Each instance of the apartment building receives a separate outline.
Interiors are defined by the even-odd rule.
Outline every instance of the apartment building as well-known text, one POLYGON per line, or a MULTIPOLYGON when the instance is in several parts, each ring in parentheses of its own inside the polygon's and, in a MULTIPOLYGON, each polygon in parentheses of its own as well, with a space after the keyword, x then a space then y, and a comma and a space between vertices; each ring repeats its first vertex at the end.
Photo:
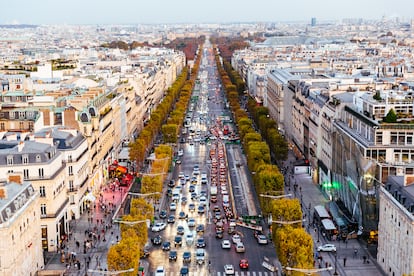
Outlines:
POLYGON ((15 173, 20 174, 23 180, 30 181, 34 189, 40 193, 39 203, 40 203, 41 233, 42 249, 50 251, 56 251, 59 246, 61 241, 68 234, 68 216, 67 212, 69 205, 65 180, 67 175, 66 166, 63 155, 58 149, 53 139, 50 135, 42 137, 29 136, 24 133, 3 133, 1 141, 0 160, 0 181, 7 181, 8 174, 15 173))
POLYGON ((91 203, 87 196, 89 192, 88 188, 89 172, 89 157, 88 144, 86 139, 77 129, 70 129, 63 126, 54 126, 56 127, 45 128, 35 133, 34 135, 37 139, 41 138, 52 137, 55 144, 57 145, 57 149, 62 155, 63 160, 66 164, 66 189, 69 200, 68 217, 71 219, 78 219, 83 212, 89 207, 91 203))
POLYGON ((383 186, 379 186, 379 217, 378 234, 379 232, 378 245, 377 262, 388 275, 412 275, 414 271, 414 204, 413 175, 403 175, 401 176, 389 176, 387 183, 383 186))
POLYGON ((0 251, 0 276, 19 275, 35 275, 44 265, 41 232, 41 214, 39 193, 35 189, 28 181, 24 181, 22 175, 10 172, 7 176, 7 179, 2 179, 0 186, 0 238, 1 242, 0 251))

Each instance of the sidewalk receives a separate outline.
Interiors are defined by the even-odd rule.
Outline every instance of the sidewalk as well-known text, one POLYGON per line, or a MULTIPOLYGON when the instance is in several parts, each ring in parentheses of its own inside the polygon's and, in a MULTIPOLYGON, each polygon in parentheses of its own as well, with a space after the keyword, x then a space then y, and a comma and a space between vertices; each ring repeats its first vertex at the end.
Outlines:
POLYGON ((128 187, 117 187, 110 188, 111 182, 109 182, 102 187, 101 193, 91 205, 90 210, 84 212, 79 219, 70 221, 70 235, 62 252, 64 254, 58 253, 47 253, 52 255, 46 265, 46 269, 66 269, 66 275, 93 275, 93 273, 87 273, 88 269, 95 270, 107 270, 107 254, 109 247, 120 239, 119 226, 112 223, 112 216, 122 201, 127 195, 128 191, 128 187))
MULTIPOLYGON (((333 267, 333 270, 321 272, 320 275, 333 275, 335 271, 335 262, 337 275, 368 276, 386 275, 380 270, 376 261, 369 253, 365 245, 356 239, 350 239, 345 243, 342 241, 330 241, 319 232, 316 226, 315 229, 310 223, 313 216, 313 208, 317 205, 323 205, 329 201, 324 196, 318 185, 313 183, 310 175, 306 174, 294 174, 290 180, 292 185, 285 187, 286 193, 290 193, 301 201, 303 215, 306 220, 304 223, 307 231, 312 235, 314 241, 315 255, 317 256, 316 248, 321 245, 327 243, 331 243, 335 245, 337 249, 336 261, 334 254, 320 253, 322 257, 320 266, 324 269, 327 265, 333 267), (298 186, 295 193, 293 186, 295 182, 298 186), (366 261, 364 261, 364 256, 366 256, 366 261)), ((291 172, 290 164, 293 164, 296 159, 293 152, 289 151, 288 159, 283 165, 289 167, 288 172, 291 172)), ((318 261, 315 267, 319 267, 318 261)), ((285 174, 289 177, 288 173, 285 174)))

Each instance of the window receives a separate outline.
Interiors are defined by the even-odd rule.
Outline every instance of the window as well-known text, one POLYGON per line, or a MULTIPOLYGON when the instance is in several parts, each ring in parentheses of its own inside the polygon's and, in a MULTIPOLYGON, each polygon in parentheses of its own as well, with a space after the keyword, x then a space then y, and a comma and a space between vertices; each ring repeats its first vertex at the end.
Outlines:
POLYGON ((39 189, 40 195, 41 197, 45 197, 46 195, 46 193, 45 186, 40 186, 40 191, 39 189))
POLYGON ((73 166, 69 166, 68 169, 69 171, 69 175, 73 175, 73 166))
POLYGON ((40 168, 38 169, 39 173, 39 178, 44 178, 44 169, 42 168, 40 168))
POLYGON ((72 192, 74 191, 74 187, 73 180, 69 180, 69 191, 72 192))
POLYGON ((41 216, 46 216, 47 212, 46 214, 46 204, 41 204, 41 216))
POLYGON ((24 177, 24 179, 27 179, 25 180, 29 179, 29 170, 28 169, 24 169, 23 171, 24 177))
POLYGON ((28 164, 29 163, 29 159, 28 155, 23 155, 22 158, 22 163, 24 164, 28 164))
POLYGON ((7 156, 7 165, 13 165, 13 156, 7 156))
POLYGON ((1 122, 0 125, 0 130, 3 131, 7 128, 5 128, 5 123, 3 122, 1 122))

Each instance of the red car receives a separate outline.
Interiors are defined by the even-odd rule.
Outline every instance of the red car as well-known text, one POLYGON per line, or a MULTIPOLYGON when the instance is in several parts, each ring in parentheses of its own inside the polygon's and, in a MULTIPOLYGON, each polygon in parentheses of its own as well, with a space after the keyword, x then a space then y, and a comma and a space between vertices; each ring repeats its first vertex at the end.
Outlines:
POLYGON ((240 270, 241 269, 248 269, 249 266, 248 261, 247 259, 241 259, 239 263, 240 270))

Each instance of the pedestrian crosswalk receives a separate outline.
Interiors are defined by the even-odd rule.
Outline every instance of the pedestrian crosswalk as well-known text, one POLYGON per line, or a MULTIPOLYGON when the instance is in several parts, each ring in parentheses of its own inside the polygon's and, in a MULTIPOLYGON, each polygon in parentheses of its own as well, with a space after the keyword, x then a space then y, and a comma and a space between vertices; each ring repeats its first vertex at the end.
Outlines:
MULTIPOLYGON (((274 276, 279 275, 275 272, 265 271, 237 271, 232 275, 237 276, 274 276)), ((195 272, 190 271, 188 276, 228 276, 224 271, 222 272, 218 272, 212 273, 214 272, 209 273, 205 271, 201 271, 195 272)), ((180 275, 176 273, 178 272, 168 272, 164 275, 171 276, 175 276, 180 275)), ((155 275, 155 273, 151 274, 149 275, 155 275)))
MULTIPOLYGON (((276 272, 264 271, 236 271, 234 275, 237 276, 273 276, 278 274, 276 272)), ((225 272, 217 272, 216 276, 226 276, 225 272)))

